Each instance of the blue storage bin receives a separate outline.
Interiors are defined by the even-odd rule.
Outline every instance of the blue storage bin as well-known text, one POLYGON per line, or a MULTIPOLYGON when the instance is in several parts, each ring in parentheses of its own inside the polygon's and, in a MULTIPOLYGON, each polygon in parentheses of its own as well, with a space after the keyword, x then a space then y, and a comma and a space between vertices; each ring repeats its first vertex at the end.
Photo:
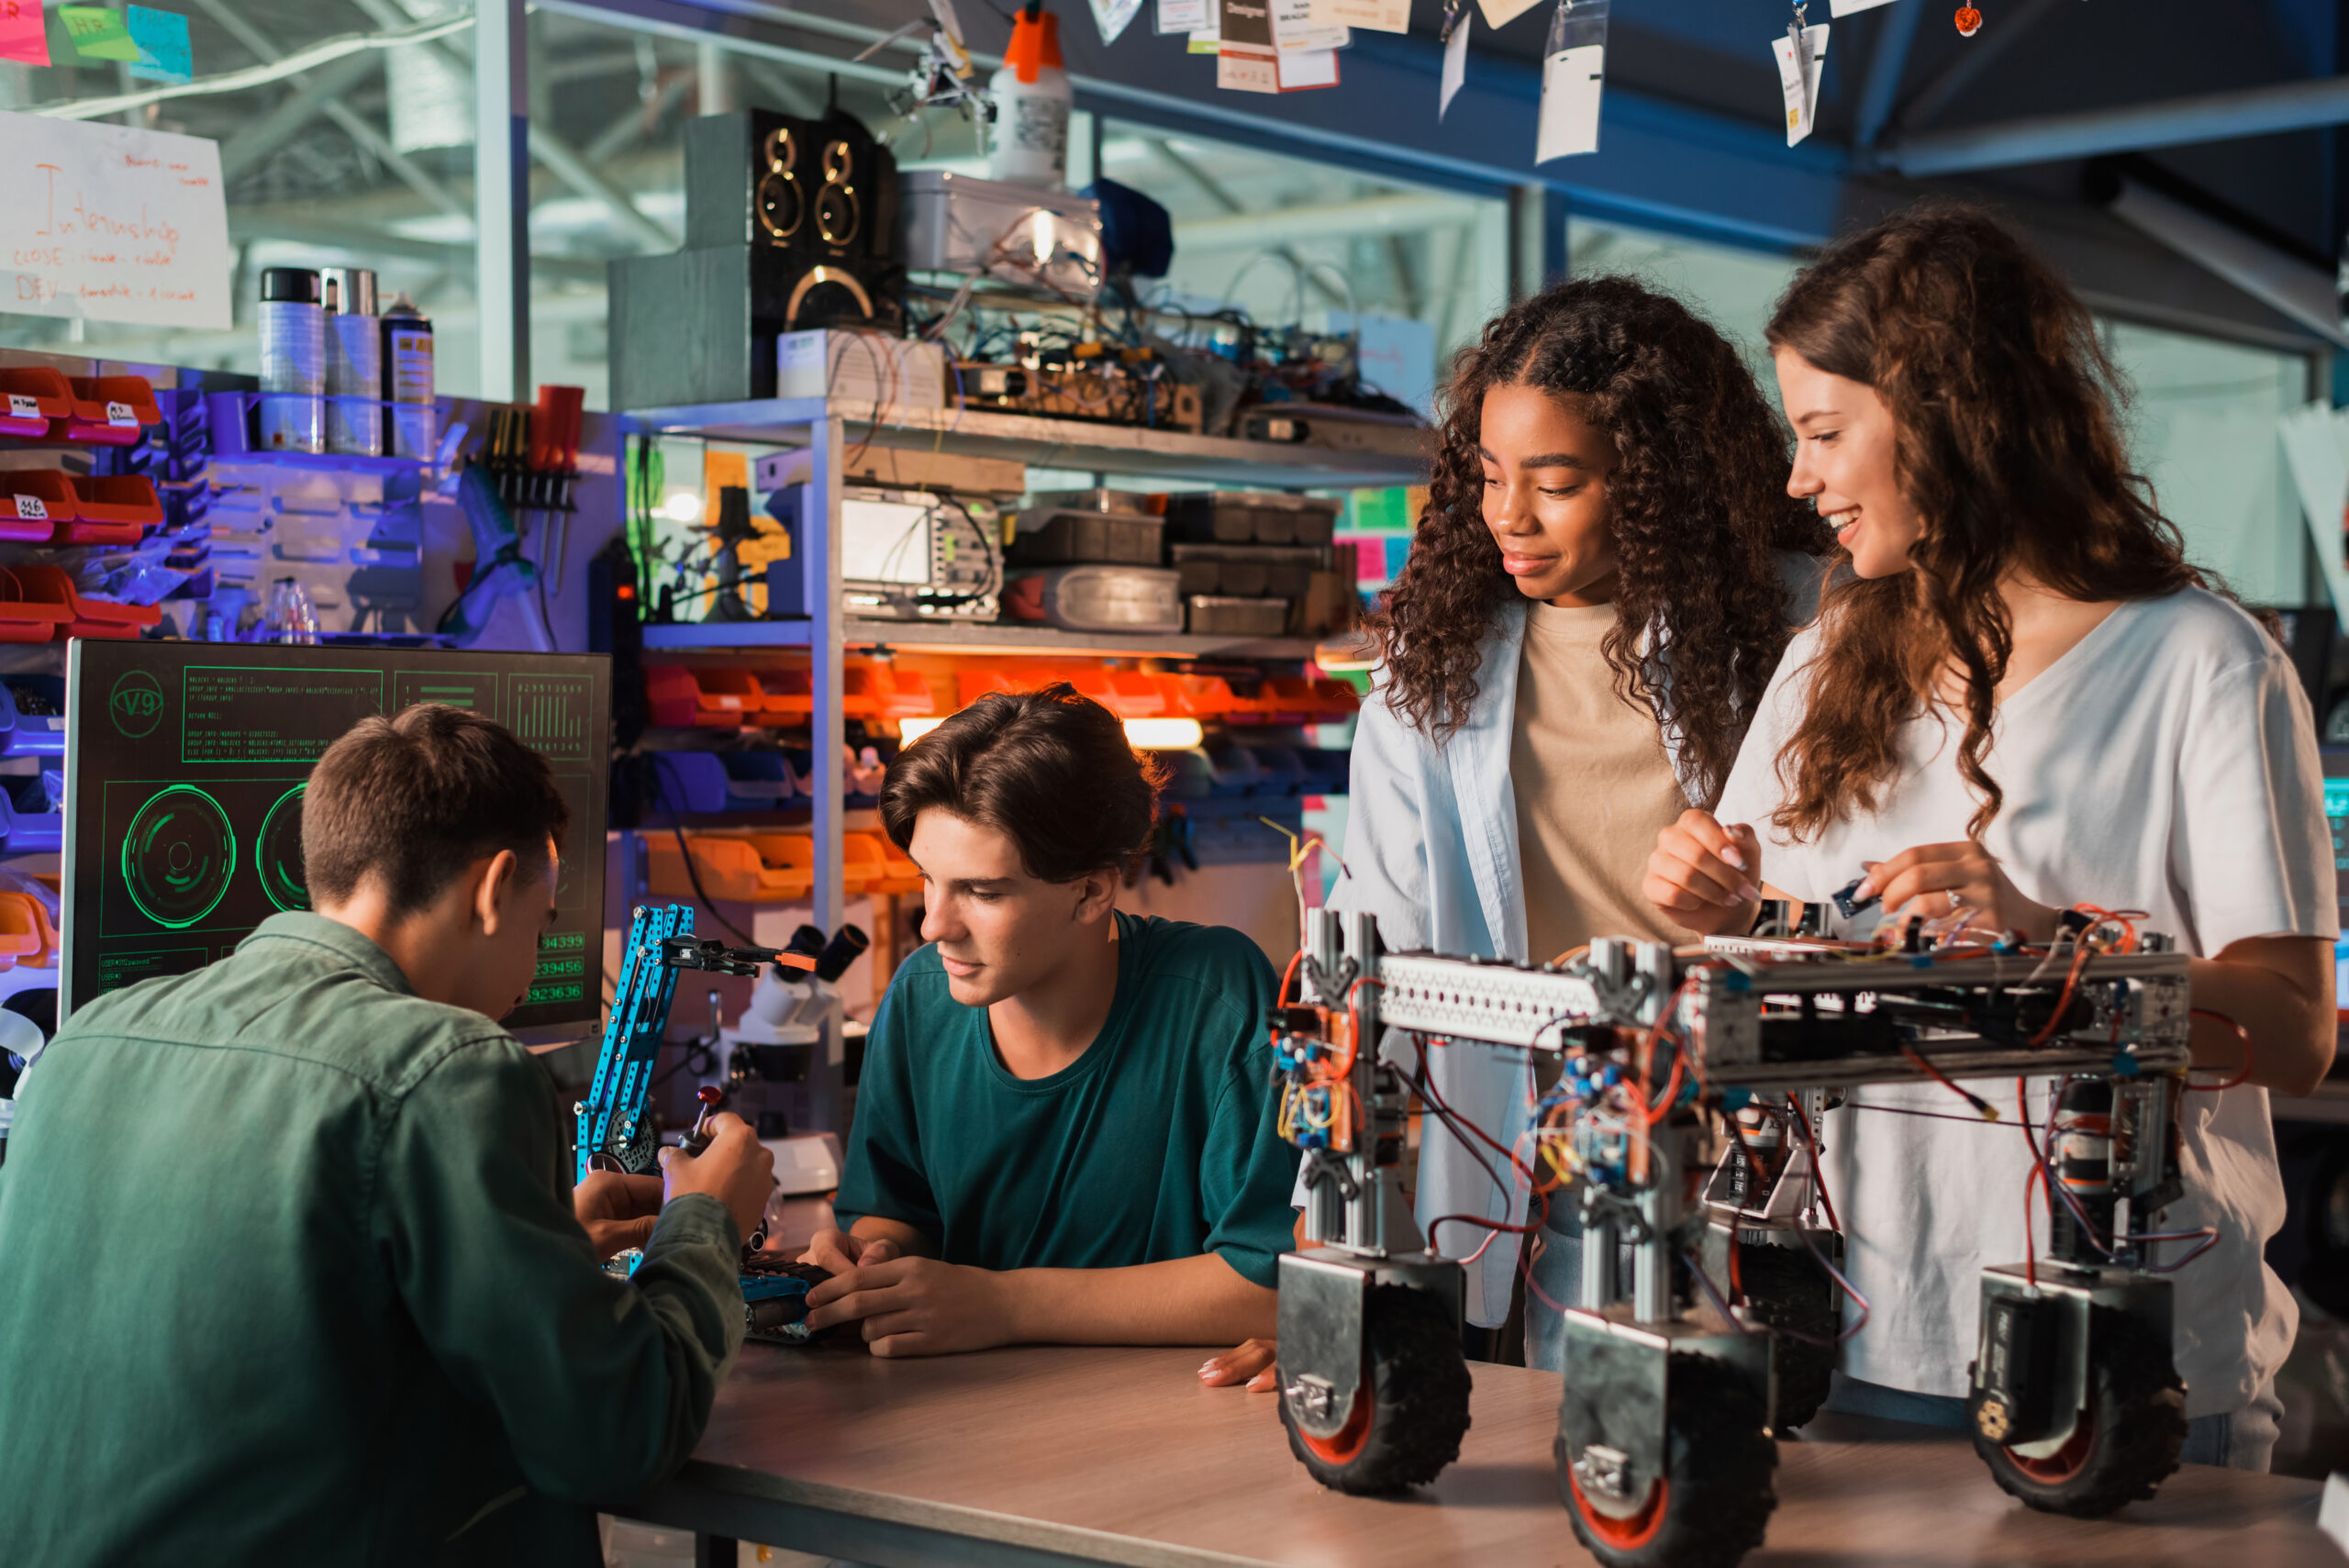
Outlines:
POLYGON ((1284 746, 1258 743, 1247 748, 1264 772, 1252 793, 1262 796, 1289 796, 1306 793, 1307 775, 1305 767, 1295 751, 1284 746))
POLYGON ((764 811, 775 809, 796 799, 800 792, 784 756, 776 751, 718 753, 728 779, 728 800, 725 809, 732 811, 764 811))
POLYGON ((1302 794, 1341 796, 1349 793, 1351 752, 1345 749, 1329 748, 1300 748, 1296 753, 1305 771, 1306 782, 1302 794))
POLYGON ((62 676, 38 674, 11 674, 0 684, 8 692, 13 726, 7 737, 6 756, 62 755, 65 750, 65 682, 62 676))
POLYGON ((717 753, 691 751, 654 752, 653 769, 663 814, 674 812, 689 815, 718 814, 729 809, 729 795, 726 768, 717 753))
POLYGON ((1247 747, 1223 739, 1201 749, 1199 752, 1209 771, 1211 795, 1217 796, 1242 796, 1253 794, 1264 778, 1264 771, 1247 747))
POLYGON ((1212 797, 1216 793, 1214 770, 1205 752, 1197 748, 1179 751, 1161 751, 1153 753, 1166 770, 1168 777, 1163 796, 1172 800, 1201 800, 1212 797))

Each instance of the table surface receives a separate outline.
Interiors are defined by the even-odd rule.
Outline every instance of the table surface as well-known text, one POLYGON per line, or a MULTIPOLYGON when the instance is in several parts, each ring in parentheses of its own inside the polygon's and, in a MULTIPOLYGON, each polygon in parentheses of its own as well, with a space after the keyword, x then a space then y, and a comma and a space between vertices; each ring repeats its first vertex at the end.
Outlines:
MULTIPOLYGON (((1198 1385, 1199 1350, 1025 1348, 920 1361, 879 1361, 853 1344, 803 1349, 747 1345, 693 1460, 676 1479, 624 1511, 656 1522, 791 1546, 809 1518, 845 1516, 959 1536, 974 1546, 965 1560, 999 1562, 1041 1552, 1151 1568, 1245 1563, 1376 1565, 1588 1563, 1556 1498, 1551 1453, 1562 1379, 1525 1369, 1474 1363, 1473 1424, 1459 1458, 1433 1485, 1393 1500, 1347 1497, 1319 1488, 1289 1454, 1273 1396, 1198 1385)), ((2152 1500, 2095 1523, 2032 1513, 2001 1493, 1965 1441, 1952 1434, 1826 1414, 1807 1439, 1780 1444, 1776 1511, 1751 1568, 1797 1562, 1930 1568, 1942 1564, 2233 1568, 2340 1568, 2343 1557, 2315 1529, 2321 1487, 2307 1481, 2187 1466, 2152 1500)))

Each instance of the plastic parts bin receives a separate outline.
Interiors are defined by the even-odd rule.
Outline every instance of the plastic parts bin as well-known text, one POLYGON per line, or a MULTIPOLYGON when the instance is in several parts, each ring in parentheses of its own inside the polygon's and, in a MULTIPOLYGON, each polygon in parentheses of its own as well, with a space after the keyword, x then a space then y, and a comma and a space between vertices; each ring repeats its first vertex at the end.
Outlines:
POLYGON ((109 476, 71 476, 78 519, 59 525, 52 542, 75 545, 137 544, 147 528, 161 525, 165 514, 152 481, 142 473, 109 476))
POLYGON ((707 898, 749 903, 779 902, 807 895, 807 879, 771 869, 750 838, 689 833, 685 840, 692 854, 692 874, 672 835, 647 838, 648 886, 654 895, 682 899, 696 898, 695 874, 707 898))
POLYGON ((163 422, 149 379, 136 375, 69 378, 73 405, 61 437, 69 441, 109 445, 129 445, 139 441, 143 428, 163 422))
POLYGON ((72 523, 80 516, 76 494, 71 477, 61 470, 12 470, 0 473, 0 539, 20 542, 50 542, 58 525, 72 523))
POLYGON ((1342 506, 1339 501, 1272 492, 1194 492, 1167 495, 1167 533, 1175 540, 1200 543, 1327 546, 1332 539, 1336 517, 1342 506))
POLYGON ((653 775, 662 814, 717 814, 727 810, 729 795, 728 776, 722 762, 715 752, 665 751, 653 753, 653 775))
POLYGON ((1291 601, 1285 598, 1247 598, 1194 595, 1186 602, 1186 629, 1194 635, 1210 635, 1273 638, 1282 635, 1288 623, 1291 601))
POLYGON ((0 369, 0 434, 33 440, 49 436, 54 422, 69 419, 73 412, 73 390, 62 373, 50 366, 24 366, 0 369))

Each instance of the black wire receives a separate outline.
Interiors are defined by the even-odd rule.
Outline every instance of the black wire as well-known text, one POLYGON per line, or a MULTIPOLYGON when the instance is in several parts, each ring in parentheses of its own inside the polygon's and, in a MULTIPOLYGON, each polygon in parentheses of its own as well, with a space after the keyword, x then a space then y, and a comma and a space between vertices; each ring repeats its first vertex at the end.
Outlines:
POLYGON ((708 896, 700 881, 690 848, 682 829, 680 806, 670 795, 665 784, 659 782, 662 771, 674 777, 674 764, 662 753, 649 753, 656 766, 656 791, 672 817, 672 827, 688 877, 702 906, 745 946, 754 947, 759 945, 724 915, 708 896))

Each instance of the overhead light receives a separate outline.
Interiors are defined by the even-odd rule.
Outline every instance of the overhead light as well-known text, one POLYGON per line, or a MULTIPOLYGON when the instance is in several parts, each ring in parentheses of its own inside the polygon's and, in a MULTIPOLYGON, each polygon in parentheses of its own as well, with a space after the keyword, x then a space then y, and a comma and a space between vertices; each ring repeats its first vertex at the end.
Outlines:
POLYGON ((674 521, 689 524, 698 520, 703 511, 703 501, 699 495, 687 489, 671 492, 662 505, 663 515, 674 521))
POLYGON ((1123 728, 1130 745, 1142 750, 1186 750, 1199 747, 1203 739, 1203 729, 1197 719, 1186 717, 1147 717, 1123 720, 1123 728))
POLYGON ((902 717, 898 721, 901 744, 911 744, 944 721, 941 716, 920 717, 902 717))

